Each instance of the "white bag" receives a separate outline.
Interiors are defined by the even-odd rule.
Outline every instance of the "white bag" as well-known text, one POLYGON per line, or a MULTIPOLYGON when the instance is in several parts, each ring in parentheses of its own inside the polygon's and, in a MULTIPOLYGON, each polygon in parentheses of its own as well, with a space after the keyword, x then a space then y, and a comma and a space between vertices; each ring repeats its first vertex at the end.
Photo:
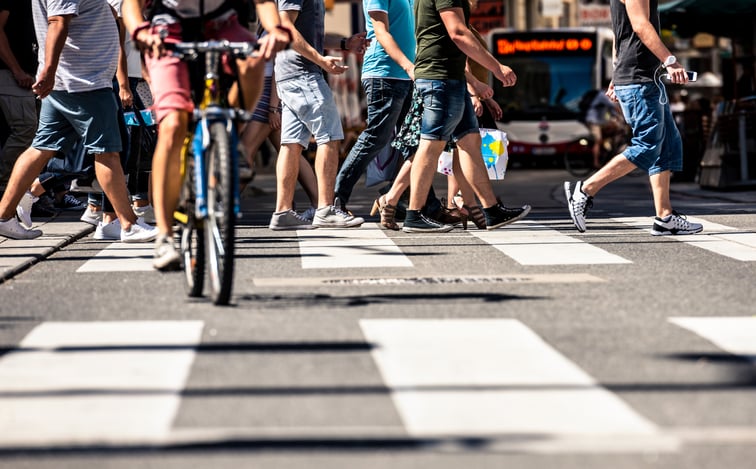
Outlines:
POLYGON ((448 176, 453 174, 453 154, 447 151, 443 151, 439 157, 438 162, 437 172, 448 176))
POLYGON ((483 158, 488 174, 490 180, 501 180, 505 177, 508 159, 507 147, 508 143, 505 132, 497 129, 487 129, 481 128, 480 130, 482 141, 481 149, 483 158))

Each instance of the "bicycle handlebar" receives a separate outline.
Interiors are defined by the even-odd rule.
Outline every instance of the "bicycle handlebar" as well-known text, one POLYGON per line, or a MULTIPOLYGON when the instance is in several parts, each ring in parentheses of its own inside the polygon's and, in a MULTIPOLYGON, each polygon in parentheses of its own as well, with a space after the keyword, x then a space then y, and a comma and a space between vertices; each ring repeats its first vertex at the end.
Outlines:
POLYGON ((259 43, 243 42, 231 42, 224 40, 219 41, 215 40, 210 41, 192 42, 180 42, 176 43, 168 42, 163 43, 164 48, 179 58, 189 60, 195 60, 200 53, 211 52, 228 53, 236 58, 241 58, 253 56, 258 52, 260 47, 259 43))

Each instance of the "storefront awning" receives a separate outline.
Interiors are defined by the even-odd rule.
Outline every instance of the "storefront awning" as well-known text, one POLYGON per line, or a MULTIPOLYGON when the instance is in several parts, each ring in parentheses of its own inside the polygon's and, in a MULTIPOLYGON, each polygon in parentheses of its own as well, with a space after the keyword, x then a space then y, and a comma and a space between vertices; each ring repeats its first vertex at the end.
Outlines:
POLYGON ((754 15, 756 15, 756 1, 752 0, 674 0, 658 5, 663 27, 673 27, 682 36, 692 36, 700 32, 706 32, 720 36, 745 38, 752 33, 754 26, 754 15))

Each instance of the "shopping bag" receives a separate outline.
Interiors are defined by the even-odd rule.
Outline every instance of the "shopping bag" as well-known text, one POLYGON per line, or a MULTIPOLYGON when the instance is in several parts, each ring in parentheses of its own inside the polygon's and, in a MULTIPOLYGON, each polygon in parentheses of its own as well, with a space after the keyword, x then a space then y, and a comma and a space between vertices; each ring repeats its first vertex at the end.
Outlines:
POLYGON ((403 160, 400 151, 394 148, 389 144, 369 163, 366 171, 365 184, 366 187, 372 187, 380 184, 384 182, 388 182, 393 181, 400 165, 403 160))
POLYGON ((448 151, 443 151, 439 157, 438 162, 437 172, 448 176, 453 174, 453 153, 448 151))
POLYGON ((507 145, 508 143, 505 132, 497 129, 487 129, 481 128, 480 131, 482 140, 481 149, 482 155, 488 174, 490 180, 500 180, 504 178, 506 171, 508 159, 507 145))

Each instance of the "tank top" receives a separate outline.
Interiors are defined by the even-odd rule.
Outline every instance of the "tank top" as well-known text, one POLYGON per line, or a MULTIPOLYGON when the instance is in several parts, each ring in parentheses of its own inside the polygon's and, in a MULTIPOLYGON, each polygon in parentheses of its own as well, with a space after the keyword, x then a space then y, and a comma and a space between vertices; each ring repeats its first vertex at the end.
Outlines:
MULTIPOLYGON (((619 0, 610 0, 612 25, 615 36, 615 50, 617 62, 614 72, 613 79, 614 85, 623 85, 650 82, 654 81, 654 73, 661 63, 651 51, 645 46, 634 32, 624 4, 619 0)), ((660 24, 658 10, 658 0, 649 0, 649 9, 650 21, 658 34, 660 30, 660 24)))

